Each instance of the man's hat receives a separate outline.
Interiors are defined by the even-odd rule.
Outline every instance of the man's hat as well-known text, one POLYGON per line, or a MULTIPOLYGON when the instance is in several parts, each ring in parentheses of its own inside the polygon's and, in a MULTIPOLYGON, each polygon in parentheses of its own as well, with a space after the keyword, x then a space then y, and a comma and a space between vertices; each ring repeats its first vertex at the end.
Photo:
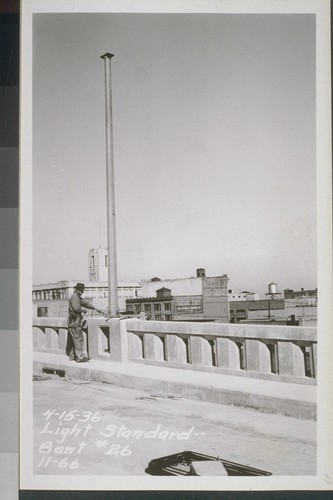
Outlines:
POLYGON ((85 285, 82 283, 77 283, 75 287, 76 290, 79 290, 83 292, 85 288, 85 285))

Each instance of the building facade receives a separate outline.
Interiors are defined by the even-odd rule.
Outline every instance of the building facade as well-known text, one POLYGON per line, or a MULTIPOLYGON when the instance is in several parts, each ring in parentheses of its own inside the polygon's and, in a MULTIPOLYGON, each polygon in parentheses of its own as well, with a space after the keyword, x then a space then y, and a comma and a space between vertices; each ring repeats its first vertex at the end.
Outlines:
POLYGON ((230 323, 240 323, 261 324, 265 323, 284 324, 299 326, 316 326, 317 322, 317 307, 316 303, 309 303, 309 300, 293 299, 275 299, 267 298, 266 300, 248 301, 230 301, 230 323))
POLYGON ((171 321, 174 316, 174 304, 173 302, 174 298, 171 294, 171 290, 163 287, 156 291, 156 297, 129 299, 126 300, 126 313, 132 315, 143 315, 144 318, 148 320, 161 321, 171 321))
MULTIPOLYGON (((67 316, 68 300, 73 292, 77 281, 60 281, 62 282, 37 285, 33 286, 32 298, 33 300, 33 312, 34 316, 62 317, 67 316)), ((108 306, 108 282, 97 282, 91 281, 85 283, 85 290, 83 298, 91 303, 98 308, 106 311, 108 306)), ((126 311, 126 299, 141 296, 142 291, 141 284, 136 282, 125 283, 120 281, 117 288, 118 294, 118 303, 120 312, 123 313, 126 311)))
POLYGON ((144 313, 145 317, 152 320, 197 321, 204 321, 229 322, 228 283, 228 276, 225 274, 221 276, 213 277, 206 277, 204 269, 201 268, 197 270, 197 277, 177 279, 162 280, 156 277, 148 281, 142 283, 142 297, 138 300, 129 298, 126 302, 126 310, 128 314, 135 314, 144 313))
POLYGON ((260 300, 260 295, 250 291, 234 292, 233 290, 229 290, 228 293, 228 300, 231 301, 245 301, 256 300, 260 300))
POLYGON ((285 289, 284 292, 284 298, 287 299, 292 299, 305 298, 314 299, 317 301, 318 290, 317 289, 305 290, 304 288, 300 288, 302 289, 298 291, 294 291, 293 289, 285 289))

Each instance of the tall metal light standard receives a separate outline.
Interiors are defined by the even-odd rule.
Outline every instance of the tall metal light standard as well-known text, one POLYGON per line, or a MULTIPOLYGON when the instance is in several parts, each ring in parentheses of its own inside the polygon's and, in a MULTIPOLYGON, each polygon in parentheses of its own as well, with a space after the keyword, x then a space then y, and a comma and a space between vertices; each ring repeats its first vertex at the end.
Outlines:
POLYGON ((111 316, 118 316, 117 277, 116 235, 115 199, 114 176, 113 132, 112 107, 111 67, 111 58, 115 56, 110 53, 106 53, 100 58, 104 59, 105 65, 105 95, 106 117, 106 156, 107 178, 107 223, 108 245, 108 286, 109 288, 108 311, 111 316))

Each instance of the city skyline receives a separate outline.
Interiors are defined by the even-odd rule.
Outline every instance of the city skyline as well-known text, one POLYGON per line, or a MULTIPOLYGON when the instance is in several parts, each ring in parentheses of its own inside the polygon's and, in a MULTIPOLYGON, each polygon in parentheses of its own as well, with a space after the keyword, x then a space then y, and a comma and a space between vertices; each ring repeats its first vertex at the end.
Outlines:
MULTIPOLYGON (((206 277, 221 277, 222 275, 218 275, 212 276, 206 273, 206 268, 198 268, 189 276, 181 276, 173 278, 165 277, 160 277, 152 274, 150 277, 143 278, 137 281, 133 280, 123 281, 118 279, 118 286, 121 287, 127 284, 135 283, 140 284, 154 280, 158 278, 161 282, 170 281, 181 280, 185 280, 191 278, 197 278, 199 277, 197 273, 198 270, 204 269, 206 277)), ((283 295, 284 290, 280 288, 278 283, 272 281, 267 283, 266 290, 258 291, 251 288, 245 290, 245 288, 233 289, 229 289, 229 293, 260 293, 260 295, 266 295, 270 293, 270 285, 277 285, 277 295, 283 295)), ((50 284, 54 284, 60 282, 83 282, 89 286, 89 283, 96 282, 106 282, 107 278, 101 280, 91 279, 89 275, 89 267, 88 265, 87 277, 85 278, 81 276, 71 280, 64 279, 53 282, 48 282, 34 283, 33 286, 38 286, 50 284)), ((107 248, 97 247, 100 249, 107 251, 107 248)), ((292 290, 291 286, 284 289, 287 290, 292 290)), ((300 290, 305 289, 304 287, 301 287, 300 290)), ((309 289, 318 289, 313 287, 312 287, 309 289)), ((230 279, 228 276, 228 282, 230 279)))
POLYGON ((270 281, 276 282, 280 288, 316 288, 316 177, 315 154, 315 17, 310 15, 180 14, 34 14, 33 129, 33 283, 43 283, 86 278, 88 249, 106 245, 104 69, 100 56, 107 51, 113 52, 112 69, 117 234, 118 281, 139 281, 157 276, 164 280, 192 276, 199 267, 205 268, 208 276, 228 274, 230 289, 265 292, 270 281))

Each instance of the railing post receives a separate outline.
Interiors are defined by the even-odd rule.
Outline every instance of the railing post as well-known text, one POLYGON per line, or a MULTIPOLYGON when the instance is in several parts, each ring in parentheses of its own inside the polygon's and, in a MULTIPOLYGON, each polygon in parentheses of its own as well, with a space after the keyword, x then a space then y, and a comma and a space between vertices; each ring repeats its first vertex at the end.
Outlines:
POLYGON ((120 320, 117 318, 113 318, 109 320, 110 350, 110 357, 112 361, 124 362, 128 362, 128 334, 125 320, 120 320))
POLYGON ((88 330, 87 341, 87 346, 89 357, 93 359, 98 357, 100 353, 99 352, 99 348, 100 338, 99 340, 100 333, 100 329, 98 324, 97 321, 92 318, 88 318, 87 321, 88 330))

